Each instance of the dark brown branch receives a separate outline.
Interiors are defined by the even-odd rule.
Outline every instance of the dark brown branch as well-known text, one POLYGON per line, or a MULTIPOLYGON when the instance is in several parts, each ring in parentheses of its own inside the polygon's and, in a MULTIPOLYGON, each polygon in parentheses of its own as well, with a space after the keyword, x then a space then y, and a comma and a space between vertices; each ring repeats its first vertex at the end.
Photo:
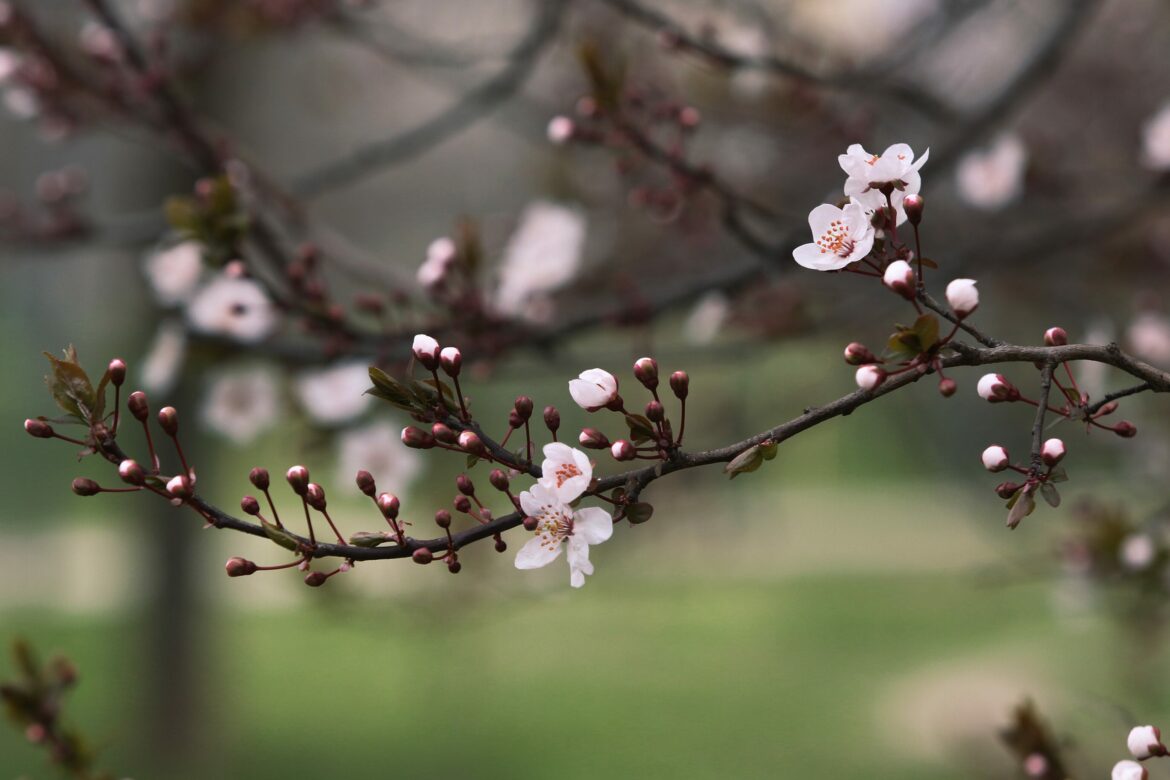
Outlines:
POLYGON ((1031 467, 1031 472, 1033 476, 1039 475, 1043 468, 1041 453, 1044 437, 1044 424, 1049 402, 1055 363, 1048 359, 1043 365, 1041 372, 1041 390, 1032 430, 1031 467))

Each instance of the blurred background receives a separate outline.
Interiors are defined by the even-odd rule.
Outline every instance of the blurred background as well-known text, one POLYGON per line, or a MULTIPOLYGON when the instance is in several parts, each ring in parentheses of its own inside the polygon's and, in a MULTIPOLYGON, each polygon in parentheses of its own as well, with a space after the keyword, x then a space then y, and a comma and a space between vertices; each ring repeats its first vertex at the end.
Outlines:
MULTIPOLYGON (((1122 413, 1141 430, 1134 440, 1065 428, 1070 478, 1060 509, 1041 508, 1012 533, 977 455, 991 442, 1027 452, 1032 408, 985 405, 973 391, 980 371, 958 372, 959 394, 943 400, 929 380, 784 443, 776 460, 730 484, 716 467, 653 483, 645 495, 656 514, 591 551, 598 572, 581 591, 569 589, 563 566, 517 573, 511 561, 524 533, 508 533, 509 553, 469 547, 461 575, 400 562, 365 563, 313 590, 293 570, 228 580, 221 566, 230 555, 283 563, 271 543, 201 526, 197 515, 128 493, 82 499, 68 491, 73 476, 116 481, 109 467, 21 433, 23 418, 53 413, 41 353, 74 344, 91 374, 119 355, 130 364, 129 384, 178 407, 201 493, 227 509, 249 492, 248 469, 307 463, 346 534, 383 521, 351 485, 355 469, 367 466, 420 526, 451 498, 463 458, 399 446, 403 414, 361 395, 366 364, 401 360, 409 338, 338 346, 281 311, 282 326, 251 343, 201 332, 186 299, 168 294, 158 258, 180 242, 161 204, 190 194, 200 174, 155 133, 106 106, 137 100, 116 77, 123 57, 83 2, 57 0, 0 7, 0 83, 8 115, 0 120, 1 429, 0 636, 69 656, 81 673, 67 710, 116 776, 186 778, 400 774, 407 777, 778 777, 956 778, 1021 776, 1021 758, 1000 738, 1018 704, 1032 699, 1052 727, 1073 777, 1106 776, 1132 724, 1168 722, 1164 639, 1170 417, 1158 397, 1126 399, 1122 413), (65 56, 45 77, 44 51, 65 56)), ((898 0, 894 2, 412 0, 348 3, 325 0, 141 0, 112 5, 214 135, 296 201, 299 224, 281 238, 320 246, 335 300, 378 291, 404 333, 432 326, 454 333, 469 365, 463 385, 480 419, 501 432, 517 393, 560 408, 568 433, 588 422, 567 394, 567 380, 596 365, 620 375, 628 401, 639 396, 628 365, 645 353, 692 376, 687 449, 732 443, 855 388, 839 352, 849 340, 880 346, 904 310, 870 279, 801 270, 790 259, 814 205, 841 198, 837 155, 856 141, 875 153, 898 141, 925 151, 923 250, 942 267, 931 283, 966 275, 980 280, 979 325, 1010 342, 1035 343, 1054 324, 1078 341, 1118 342, 1157 365, 1170 367, 1170 222, 1169 7, 1157 0, 898 0), (479 264, 462 271, 501 326, 490 329, 422 281, 439 237, 457 236, 465 263, 471 226, 479 264), (718 179, 711 188, 612 137, 589 103, 609 87, 644 136, 718 179)), ((13 729, 0 731, 0 776, 53 776, 41 752, 13 729)), ((1077 377, 1095 396, 1126 381, 1088 366, 1077 377)))

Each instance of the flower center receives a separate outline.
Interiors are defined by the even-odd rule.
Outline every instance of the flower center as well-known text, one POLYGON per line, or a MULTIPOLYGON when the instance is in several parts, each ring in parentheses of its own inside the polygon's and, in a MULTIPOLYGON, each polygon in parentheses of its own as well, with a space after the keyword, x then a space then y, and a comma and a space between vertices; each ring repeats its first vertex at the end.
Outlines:
POLYGON ((543 548, 553 548, 560 544, 565 538, 572 535, 574 522, 571 514, 567 514, 558 506, 550 504, 541 505, 540 510, 537 516, 538 522, 536 533, 543 548))
POLYGON ((562 486, 569 479, 582 475, 582 471, 574 464, 568 463, 562 463, 556 469, 554 473, 556 478, 556 483, 558 488, 562 486))
POLYGON ((868 165, 873 166, 880 160, 880 155, 874 153, 866 162, 868 165))
POLYGON ((823 234, 817 239, 816 243, 822 254, 831 252, 841 257, 847 257, 852 253, 855 243, 850 234, 849 227, 841 220, 834 220, 823 234))

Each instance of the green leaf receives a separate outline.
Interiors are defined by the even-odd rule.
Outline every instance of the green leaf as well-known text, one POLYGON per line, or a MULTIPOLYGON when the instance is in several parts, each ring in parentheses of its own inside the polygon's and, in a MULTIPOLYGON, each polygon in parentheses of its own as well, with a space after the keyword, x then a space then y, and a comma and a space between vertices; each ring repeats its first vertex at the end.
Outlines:
POLYGON ((480 460, 477 456, 473 455, 468 455, 466 462, 466 468, 469 469, 473 468, 480 460))
POLYGON ((1035 502, 1031 491, 1022 488, 1013 498, 1013 505, 1009 513, 1006 523, 1008 528, 1016 528, 1023 518, 1029 516, 1035 510, 1035 502))
POLYGON ((656 439, 657 435, 653 425, 649 419, 641 415, 626 413, 625 418, 633 442, 638 444, 656 439))
POLYGON ((44 353, 52 365, 52 373, 44 378, 57 405, 68 414, 88 424, 96 420, 95 413, 97 406, 95 392, 86 373, 78 363, 75 349, 71 346, 65 352, 65 360, 59 359, 47 352, 44 353))
POLYGON ((764 456, 760 445, 754 445, 738 455, 724 467, 724 472, 728 474, 730 479, 734 479, 738 474, 751 472, 757 470, 764 461, 764 456))
POLYGON ((416 397, 406 385, 391 377, 383 371, 375 366, 370 366, 369 375, 374 387, 366 391, 366 393, 382 399, 403 410, 413 412, 418 410, 418 403, 416 397))
POLYGON ((349 539, 350 544, 358 547, 373 548, 390 541, 383 532, 377 532, 364 531, 354 533, 349 539))
POLYGON ((913 330, 916 336, 922 351, 926 351, 932 348, 938 343, 939 331, 939 319, 933 314, 928 313, 919 316, 914 325, 913 330))
POLYGON ((920 263, 922 267, 936 269, 939 267, 936 262, 926 257, 923 257, 916 261, 916 262, 920 263))
POLYGON ((1061 466, 1057 466, 1050 470, 1048 477, 1048 482, 1053 483, 1059 483, 1068 481, 1068 476, 1065 468, 1061 466))
POLYGON ((296 553, 300 548, 300 544, 299 540, 287 531, 265 520, 261 520, 262 527, 266 535, 274 542, 278 545, 296 553))
POLYGON ((651 517, 654 511, 652 506, 645 502, 637 502, 626 507, 626 517, 631 524, 640 524, 648 521, 651 517))
POLYGON ((1041 494, 1047 503, 1054 508, 1059 507, 1061 500, 1060 494, 1054 485, 1049 482, 1044 482, 1041 487, 1041 494))

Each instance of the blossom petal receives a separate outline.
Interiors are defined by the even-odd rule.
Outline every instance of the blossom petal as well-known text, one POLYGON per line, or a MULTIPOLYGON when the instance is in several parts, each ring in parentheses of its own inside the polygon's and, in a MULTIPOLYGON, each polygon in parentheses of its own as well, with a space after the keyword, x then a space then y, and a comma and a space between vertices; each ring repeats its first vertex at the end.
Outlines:
POLYGON ((821 204, 812 210, 809 215, 809 225, 814 238, 815 239, 827 231, 833 222, 842 218, 842 210, 830 204, 821 204))
POLYGON ((851 261, 846 258, 842 258, 834 253, 822 251, 816 243, 810 243, 801 246, 793 251, 793 258, 799 265, 812 270, 825 271, 841 269, 851 261))
POLYGON ((594 574, 594 568, 589 559, 588 544, 583 540, 571 537, 567 541, 568 547, 567 559, 570 567, 570 583, 572 587, 579 588, 584 585, 586 575, 594 574))
POLYGON ((562 502, 558 498, 547 486, 541 483, 537 483, 528 490, 521 493, 519 497, 522 509, 527 515, 539 518, 563 506, 562 502))
POLYGON ((590 545, 600 544, 609 539, 613 533, 613 523, 611 515, 600 507, 586 507, 577 510, 574 515, 573 538, 578 538, 590 545))
POLYGON ((560 555, 563 545, 559 544, 551 545, 542 542, 542 538, 537 536, 525 543, 517 553, 515 560, 515 565, 517 569, 527 570, 544 567, 556 559, 560 555))

